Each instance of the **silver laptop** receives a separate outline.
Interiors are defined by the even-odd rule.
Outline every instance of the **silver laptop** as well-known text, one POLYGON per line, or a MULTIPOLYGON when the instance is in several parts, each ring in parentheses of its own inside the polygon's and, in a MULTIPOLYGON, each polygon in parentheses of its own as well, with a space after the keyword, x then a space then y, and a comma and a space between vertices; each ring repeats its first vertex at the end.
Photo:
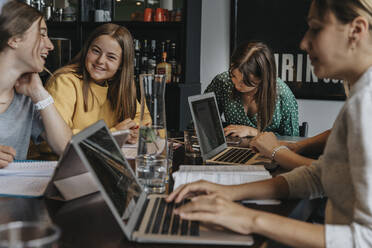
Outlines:
POLYGON ((228 147, 224 133, 214 92, 206 93, 206 94, 191 96, 188 99, 191 113, 198 138, 202 158, 205 162, 213 164, 253 164, 257 162, 258 155, 248 148, 228 147))
MULTIPOLYGON (((83 164, 80 157, 77 153, 75 148, 70 141, 67 145, 62 156, 60 158, 57 165, 53 175, 46 189, 45 193, 46 197, 57 200, 66 201, 72 200, 95 192, 99 191, 95 183, 87 169, 83 164)), ((123 130, 112 134, 113 136, 118 143, 125 143, 130 134, 130 130, 123 130)))
POLYGON ((231 232, 219 227, 200 223, 195 221, 191 221, 181 220, 177 215, 173 215, 173 209, 177 207, 174 203, 169 204, 165 202, 164 195, 147 195, 139 183, 132 170, 110 133, 103 121, 100 121, 81 132, 72 138, 72 143, 82 160, 84 164, 91 173, 112 213, 128 240, 140 242, 165 243, 183 243, 206 244, 237 245, 253 245, 253 238, 249 235, 241 235, 231 232))

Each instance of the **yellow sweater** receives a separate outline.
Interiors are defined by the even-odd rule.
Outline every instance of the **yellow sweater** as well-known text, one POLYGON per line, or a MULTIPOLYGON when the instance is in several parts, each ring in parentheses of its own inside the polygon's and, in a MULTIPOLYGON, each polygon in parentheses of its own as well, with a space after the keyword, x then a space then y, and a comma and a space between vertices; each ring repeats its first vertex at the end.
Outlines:
MULTIPOLYGON (((108 99, 107 100, 108 86, 102 86, 92 83, 90 85, 93 95, 94 100, 92 102, 92 94, 88 93, 88 111, 84 112, 83 87, 83 81, 79 76, 73 73, 67 73, 57 76, 54 82, 50 83, 47 87, 47 89, 53 98, 55 103, 54 103, 61 116, 72 130, 75 135, 78 132, 99 120, 103 119, 111 131, 115 131, 114 126, 118 124, 118 122, 108 99)), ((137 111, 134 120, 139 126, 140 118, 140 105, 137 100, 137 111)), ((151 123, 151 117, 146 107, 145 112, 145 123, 151 123)))

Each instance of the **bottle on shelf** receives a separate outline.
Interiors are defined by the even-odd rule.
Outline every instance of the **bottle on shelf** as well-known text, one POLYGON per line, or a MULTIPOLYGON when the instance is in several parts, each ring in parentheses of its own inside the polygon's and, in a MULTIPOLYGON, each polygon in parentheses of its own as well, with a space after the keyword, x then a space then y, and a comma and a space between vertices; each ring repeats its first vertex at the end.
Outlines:
MULTIPOLYGON (((165 51, 167 54, 168 56, 170 53, 171 41, 170 40, 166 40, 165 47, 165 51)), ((167 61, 168 63, 168 60, 167 61)))
POLYGON ((167 53, 165 52, 163 52, 162 57, 162 62, 160 62, 157 66, 156 70, 157 74, 164 74, 166 79, 166 83, 170 83, 171 81, 172 69, 170 64, 168 63, 167 62, 167 53))
POLYGON ((156 41, 157 40, 151 40, 151 44, 150 51, 148 59, 148 70, 147 70, 149 74, 155 74, 156 70, 157 58, 156 41))
POLYGON ((165 41, 162 41, 160 45, 160 48, 158 50, 158 57, 157 55, 158 60, 157 63, 161 63, 162 61, 162 55, 165 51, 166 53, 165 46, 165 41))
POLYGON ((135 43, 134 48, 134 54, 135 52, 134 61, 134 73, 137 77, 140 73, 140 65, 141 57, 140 44, 139 40, 135 39, 134 42, 135 43))
POLYGON ((145 74, 148 73, 148 59, 149 53, 148 42, 149 41, 145 40, 143 42, 142 54, 141 59, 141 74, 145 74))
POLYGON ((176 43, 171 43, 171 47, 170 48, 168 61, 171 66, 171 72, 172 70, 171 77, 171 82, 175 83, 178 82, 177 77, 178 77, 177 72, 177 66, 176 49, 176 43))

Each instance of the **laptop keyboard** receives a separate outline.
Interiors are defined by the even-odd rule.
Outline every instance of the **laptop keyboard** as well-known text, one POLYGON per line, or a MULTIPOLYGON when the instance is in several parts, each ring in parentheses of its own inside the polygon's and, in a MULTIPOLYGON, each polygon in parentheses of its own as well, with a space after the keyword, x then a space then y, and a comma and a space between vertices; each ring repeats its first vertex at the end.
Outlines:
POLYGON ((199 236, 199 222, 195 221, 181 220, 178 215, 173 214, 173 210, 189 201, 187 200, 178 204, 172 202, 167 204, 164 198, 155 198, 154 206, 151 212, 149 220, 146 227, 145 232, 147 234, 180 235, 199 236))
POLYGON ((215 161, 226 162, 231 162, 240 164, 244 164, 256 154, 251 150, 249 149, 241 149, 233 148, 229 148, 229 150, 221 155, 217 157, 214 159, 215 161))

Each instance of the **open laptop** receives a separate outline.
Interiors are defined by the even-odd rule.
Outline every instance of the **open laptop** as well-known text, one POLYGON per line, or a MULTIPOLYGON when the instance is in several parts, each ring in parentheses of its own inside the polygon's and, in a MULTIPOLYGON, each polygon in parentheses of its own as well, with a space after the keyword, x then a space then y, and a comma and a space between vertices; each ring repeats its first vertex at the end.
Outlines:
POLYGON ((165 195, 147 195, 139 183, 132 170, 122 153, 118 145, 114 140, 103 121, 99 121, 73 137, 71 142, 94 179, 114 217, 128 240, 140 242, 165 243, 183 243, 206 244, 237 245, 253 245, 253 238, 249 235, 240 235, 216 226, 204 224, 194 221, 181 220, 177 215, 173 215, 173 209, 176 207, 174 203, 167 204, 164 199, 165 195))
POLYGON ((228 147, 224 133, 214 92, 206 93, 206 94, 191 96, 188 99, 191 113, 198 138, 200 147, 201 155, 204 161, 211 164, 253 164, 257 162, 258 155, 248 148, 228 147))
MULTIPOLYGON (((99 191, 96 184, 93 179, 87 168, 83 165, 81 157, 77 154, 76 149, 72 144, 71 140, 67 145, 65 149, 63 154, 59 160, 55 170, 51 179, 45 191, 46 197, 57 200, 66 201, 72 200, 99 191)), ((117 132, 113 133, 113 136, 118 143, 125 143, 129 136, 130 132, 129 130, 124 130, 117 132)))

